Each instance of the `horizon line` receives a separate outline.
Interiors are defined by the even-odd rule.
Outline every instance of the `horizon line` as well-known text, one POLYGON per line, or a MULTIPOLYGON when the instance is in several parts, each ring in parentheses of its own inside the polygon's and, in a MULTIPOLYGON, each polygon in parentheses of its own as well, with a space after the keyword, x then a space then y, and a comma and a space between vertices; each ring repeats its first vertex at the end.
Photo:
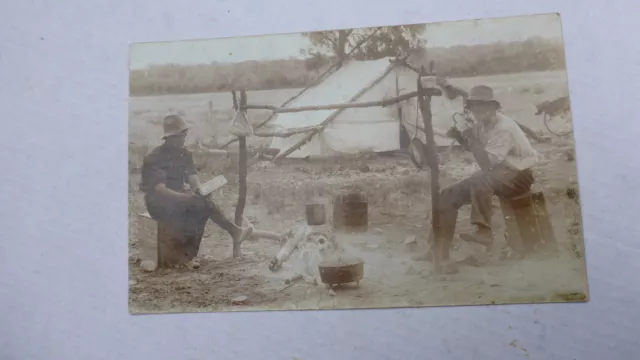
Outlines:
MULTIPOLYGON (((303 61, 310 58, 308 57, 300 57, 291 56, 287 57, 271 59, 255 60, 244 60, 236 62, 222 62, 214 61, 198 63, 181 64, 173 62, 154 64, 149 64, 144 67, 130 68, 129 71, 139 71, 154 67, 169 66, 173 65, 174 66, 185 67, 209 65, 227 65, 240 64, 250 62, 262 62, 266 63, 271 62, 287 60, 296 60, 303 61)), ((535 39, 551 40, 553 42, 561 43, 564 47, 564 41, 563 37, 547 36, 532 36, 523 40, 501 41, 502 40, 487 43, 469 44, 461 44, 446 46, 435 46, 433 47, 425 46, 425 49, 449 49, 461 47, 473 47, 486 46, 498 44, 507 44, 520 43, 535 39)), ((329 57, 333 57, 331 54, 329 57)))

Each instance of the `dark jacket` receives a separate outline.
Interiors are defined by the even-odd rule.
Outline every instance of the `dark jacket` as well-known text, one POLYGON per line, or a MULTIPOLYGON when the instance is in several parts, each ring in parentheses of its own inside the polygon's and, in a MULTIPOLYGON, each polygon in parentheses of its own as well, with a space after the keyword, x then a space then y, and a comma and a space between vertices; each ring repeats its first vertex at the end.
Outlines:
POLYGON ((157 220, 164 220, 177 221, 181 223, 190 223, 194 221, 199 225, 202 220, 207 218, 206 207, 203 201, 185 202, 176 200, 159 193, 154 188, 163 182, 168 189, 178 192, 185 192, 185 187, 189 176, 196 174, 192 153, 186 148, 177 149, 164 144, 153 149, 144 159, 141 172, 140 190, 145 193, 145 203, 150 216, 157 220))

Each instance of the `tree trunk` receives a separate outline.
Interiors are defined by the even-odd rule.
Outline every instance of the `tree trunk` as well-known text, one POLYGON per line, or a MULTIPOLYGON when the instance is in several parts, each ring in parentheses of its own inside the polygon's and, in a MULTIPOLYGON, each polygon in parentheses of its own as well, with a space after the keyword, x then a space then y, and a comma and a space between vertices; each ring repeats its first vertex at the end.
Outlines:
POLYGON ((338 34, 338 38, 337 47, 335 50, 336 55, 338 56, 338 60, 340 64, 346 59, 346 48, 348 33, 346 30, 340 30, 338 34))

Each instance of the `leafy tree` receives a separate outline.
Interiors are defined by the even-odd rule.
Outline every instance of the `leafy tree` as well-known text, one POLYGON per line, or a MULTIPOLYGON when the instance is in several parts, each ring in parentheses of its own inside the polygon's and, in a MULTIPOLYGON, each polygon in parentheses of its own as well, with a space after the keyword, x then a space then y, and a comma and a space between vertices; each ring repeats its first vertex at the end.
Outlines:
MULTIPOLYGON (((426 29, 426 24, 410 25, 379 27, 343 30, 325 31, 303 33, 303 36, 307 37, 316 49, 326 51, 340 60, 344 60, 347 54, 353 50, 352 56, 357 60, 373 60, 386 57, 393 57, 417 51, 426 45, 423 35, 426 29), (360 42, 364 42, 354 50, 360 42)), ((304 55, 316 56, 318 52, 313 49, 300 51, 304 55)))

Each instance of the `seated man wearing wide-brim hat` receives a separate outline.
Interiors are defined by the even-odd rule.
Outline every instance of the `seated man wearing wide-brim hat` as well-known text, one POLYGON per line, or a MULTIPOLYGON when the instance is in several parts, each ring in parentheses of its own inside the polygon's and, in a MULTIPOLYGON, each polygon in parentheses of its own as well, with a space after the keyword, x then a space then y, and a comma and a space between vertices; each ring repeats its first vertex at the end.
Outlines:
MULTIPOLYGON (((528 192, 534 181, 531 169, 538 161, 538 154, 516 122, 500 112, 501 104, 494 98, 493 89, 484 85, 473 87, 469 93, 453 86, 443 79, 439 79, 439 85, 448 93, 457 93, 465 98, 465 105, 472 115, 475 125, 462 132, 454 126, 447 134, 457 139, 467 150, 472 151, 482 170, 478 171, 468 178, 442 189, 440 193, 440 217, 443 241, 446 247, 450 247, 453 237, 459 208, 464 205, 471 204, 471 222, 475 227, 475 233, 460 235, 461 239, 482 244, 489 248, 493 244, 492 219, 492 194, 507 197, 514 196, 528 192)), ((413 260, 430 260, 431 254, 416 256, 413 260)))
MULTIPOLYGON (((152 150, 144 159, 142 168, 140 189, 145 193, 145 203, 148 211, 153 219, 170 225, 172 229, 180 235, 170 247, 176 253, 172 262, 185 263, 194 268, 200 267, 194 259, 198 252, 206 223, 210 219, 231 235, 235 243, 239 242, 251 233, 252 227, 240 228, 230 221, 210 198, 201 196, 196 192, 200 185, 195 166, 192 153, 184 147, 189 126, 179 115, 170 115, 164 118, 163 126, 165 142, 152 150), (190 192, 185 189, 186 183, 190 185, 190 192)), ((168 265, 161 263, 163 259, 159 259, 159 266, 168 265)))

